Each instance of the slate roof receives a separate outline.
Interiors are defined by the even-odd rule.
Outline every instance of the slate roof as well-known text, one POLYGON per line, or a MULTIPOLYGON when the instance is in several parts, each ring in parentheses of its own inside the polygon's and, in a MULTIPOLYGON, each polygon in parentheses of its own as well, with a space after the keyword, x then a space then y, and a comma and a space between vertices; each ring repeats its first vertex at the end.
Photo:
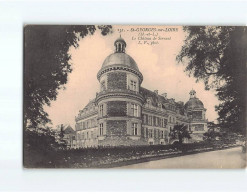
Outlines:
POLYGON ((121 65, 126 66, 135 70, 139 71, 139 69, 135 61, 132 57, 125 53, 114 53, 112 54, 107 57, 106 58, 103 63, 102 68, 102 69, 109 66, 114 65, 121 65))
POLYGON ((204 105, 198 98, 194 97, 195 98, 190 98, 190 99, 185 105, 185 109, 192 109, 190 110, 197 109, 204 109, 204 105))
POLYGON ((178 109, 180 114, 183 115, 185 114, 184 110, 184 106, 183 105, 178 103, 174 101, 174 103, 171 103, 171 99, 166 99, 164 96, 157 94, 154 92, 142 87, 140 87, 140 92, 144 98, 145 99, 145 103, 147 103, 147 100, 150 99, 151 101, 151 105, 157 107, 158 107, 158 105, 159 101, 162 105, 162 108, 165 108, 164 104, 174 104, 176 108, 177 109, 178 109))
POLYGON ((65 126, 64 129, 64 133, 67 134, 76 134, 76 133, 73 128, 69 125, 67 126, 65 126))
POLYGON ((151 100, 151 104, 156 107, 157 107, 159 102, 163 104, 168 103, 168 100, 164 97, 160 95, 158 95, 154 92, 142 87, 140 87, 140 93, 144 98, 145 99, 145 103, 147 103, 148 98, 149 99, 151 100))
POLYGON ((94 99, 89 101, 89 102, 83 109, 83 110, 92 106, 95 102, 95 97, 94 99))

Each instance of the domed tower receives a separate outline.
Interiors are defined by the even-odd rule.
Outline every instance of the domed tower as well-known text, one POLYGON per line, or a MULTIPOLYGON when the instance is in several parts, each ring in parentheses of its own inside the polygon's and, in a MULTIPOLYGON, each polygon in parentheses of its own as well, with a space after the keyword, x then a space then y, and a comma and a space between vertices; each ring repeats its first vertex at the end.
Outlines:
POLYGON ((98 106, 98 120, 100 136, 99 139, 99 145, 130 145, 138 142, 135 140, 140 140, 141 132, 141 108, 143 104, 143 97, 139 92, 140 86, 143 80, 143 77, 132 57, 125 53, 125 49, 127 45, 125 41, 120 37, 114 42, 115 52, 107 57, 104 61, 102 66, 97 75, 97 78, 100 84, 100 92, 96 96, 96 103, 98 106))
POLYGON ((196 91, 192 89, 189 94, 190 94, 190 98, 188 102, 185 105, 185 109, 189 118, 190 124, 190 130, 194 133, 205 133, 206 130, 207 132, 207 120, 205 116, 206 110, 204 107, 204 105, 201 100, 199 100, 196 96, 196 91))

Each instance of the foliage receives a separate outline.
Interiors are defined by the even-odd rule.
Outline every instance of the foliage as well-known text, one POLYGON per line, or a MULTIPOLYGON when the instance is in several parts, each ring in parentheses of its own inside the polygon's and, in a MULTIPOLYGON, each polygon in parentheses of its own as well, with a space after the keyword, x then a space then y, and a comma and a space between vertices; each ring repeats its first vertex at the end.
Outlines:
MULTIPOLYGON (((154 145, 132 146, 123 146, 107 147, 89 148, 85 148, 66 150, 51 150, 42 155, 38 155, 38 158, 31 158, 35 161, 28 160, 24 167, 35 168, 36 167, 45 168, 54 167, 63 168, 69 168, 67 167, 75 168, 98 167, 108 167, 125 165, 129 163, 145 162, 151 160, 158 159, 164 157, 170 157, 174 156, 181 155, 181 151, 185 153, 192 153, 197 152, 208 151, 222 148, 231 146, 235 143, 229 140, 224 142, 220 141, 212 142, 204 142, 183 144, 181 149, 174 145, 154 145)), ((35 157, 36 152, 33 151, 35 157)))
POLYGON ((50 129, 46 129, 38 128, 40 129, 31 130, 29 129, 23 132, 23 155, 24 165, 25 167, 29 167, 33 165, 39 166, 42 165, 48 166, 51 159, 53 159, 54 153, 55 153, 60 149, 65 147, 65 146, 56 142, 55 135, 50 129))
POLYGON ((170 139, 178 139, 178 141, 180 145, 183 143, 184 138, 188 138, 189 139, 191 138, 190 134, 192 133, 190 132, 189 131, 186 125, 182 124, 177 124, 177 126, 176 124, 172 130, 171 130, 169 135, 170 137, 170 139))
POLYGON ((221 136, 221 133, 218 132, 213 130, 210 130, 206 132, 203 134, 205 140, 211 141, 216 140, 216 138, 221 136))
POLYGON ((60 128, 59 135, 59 140, 58 140, 60 144, 66 145, 66 142, 64 138, 65 130, 63 124, 62 124, 60 128))
POLYGON ((105 35, 111 32, 111 26, 77 25, 60 25, 56 26, 42 25, 29 25, 24 28, 24 129, 31 127, 36 128, 39 124, 41 127, 50 122, 51 122, 43 108, 44 104, 49 105, 51 101, 56 99, 59 89, 63 88, 67 81, 68 74, 72 71, 71 63, 70 61, 71 57, 68 51, 71 46, 78 48, 78 41, 88 35, 92 35, 96 30, 97 28, 101 30, 102 35, 105 35))
POLYGON ((225 27, 219 26, 194 26, 192 27, 184 27, 184 31, 187 32, 187 36, 183 46, 177 58, 177 62, 185 62, 187 65, 185 70, 190 76, 194 76, 198 81, 200 80, 204 81, 205 87, 207 90, 212 89, 216 90, 216 94, 221 103, 216 107, 216 111, 218 111, 219 117, 218 119, 222 127, 228 127, 236 132, 240 132, 244 133, 245 129, 246 94, 246 89, 245 85, 246 81, 247 34, 247 27, 242 27, 238 26, 234 27, 226 26, 225 27))

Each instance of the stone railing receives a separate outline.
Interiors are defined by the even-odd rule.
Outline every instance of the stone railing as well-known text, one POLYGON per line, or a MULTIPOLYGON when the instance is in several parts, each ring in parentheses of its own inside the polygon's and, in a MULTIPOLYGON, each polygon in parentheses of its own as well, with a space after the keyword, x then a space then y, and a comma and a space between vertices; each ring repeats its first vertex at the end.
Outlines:
POLYGON ((109 89, 96 93, 96 99, 97 101, 100 97, 114 94, 119 94, 130 95, 134 95, 138 97, 140 99, 142 99, 142 102, 144 100, 142 95, 139 92, 128 89, 109 89))
POLYGON ((125 93, 139 95, 141 94, 139 92, 128 89, 106 89, 106 90, 96 93, 96 97, 106 94, 111 93, 125 93))
POLYGON ((203 119, 195 118, 191 118, 189 119, 193 122, 208 122, 208 119, 203 119))

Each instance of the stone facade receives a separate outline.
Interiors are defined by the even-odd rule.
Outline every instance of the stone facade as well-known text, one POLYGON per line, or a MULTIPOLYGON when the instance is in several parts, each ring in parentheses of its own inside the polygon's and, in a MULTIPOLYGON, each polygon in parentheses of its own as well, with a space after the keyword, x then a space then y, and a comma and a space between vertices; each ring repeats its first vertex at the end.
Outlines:
POLYGON ((95 98, 88 103, 83 110, 80 110, 78 116, 75 118, 76 122, 76 148, 85 147, 110 146, 127 145, 137 145, 170 144, 173 140, 169 140, 169 133, 175 124, 184 124, 196 134, 196 140, 200 132, 203 133, 207 130, 207 121, 205 117, 206 110, 200 100, 195 97, 195 91, 191 90, 191 98, 184 106, 184 102, 177 102, 173 99, 168 99, 166 93, 160 95, 157 90, 153 91, 141 87, 143 77, 137 65, 133 59, 125 53, 126 42, 121 38, 116 40, 114 44, 116 48, 115 52, 107 57, 97 75, 99 81, 100 89, 95 98))
POLYGON ((110 101, 108 102, 107 103, 107 112, 108 116, 114 117, 115 116, 127 116, 127 102, 123 101, 110 101))
POLYGON ((109 89, 126 89, 127 83, 127 74, 124 72, 111 72, 107 74, 107 84, 108 82, 107 87, 109 89))

